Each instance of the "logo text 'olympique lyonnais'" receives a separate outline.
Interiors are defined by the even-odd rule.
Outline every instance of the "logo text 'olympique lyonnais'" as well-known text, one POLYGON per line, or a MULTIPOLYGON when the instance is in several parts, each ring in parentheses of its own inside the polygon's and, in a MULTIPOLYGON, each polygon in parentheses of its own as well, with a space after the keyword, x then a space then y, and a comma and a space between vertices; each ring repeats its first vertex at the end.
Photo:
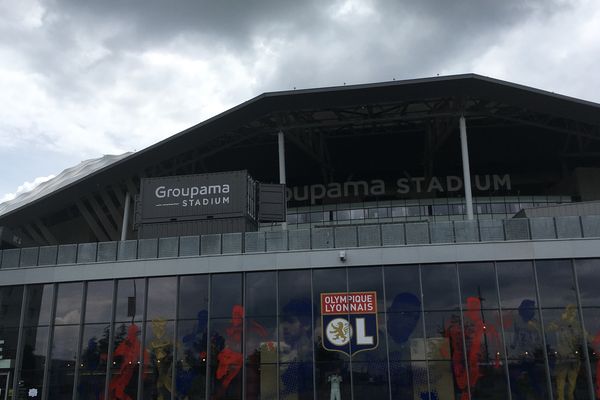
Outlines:
POLYGON ((376 292, 346 292, 341 293, 321 293, 321 307, 323 348, 330 351, 339 351, 349 355, 363 351, 375 349, 378 345, 377 300, 376 292))

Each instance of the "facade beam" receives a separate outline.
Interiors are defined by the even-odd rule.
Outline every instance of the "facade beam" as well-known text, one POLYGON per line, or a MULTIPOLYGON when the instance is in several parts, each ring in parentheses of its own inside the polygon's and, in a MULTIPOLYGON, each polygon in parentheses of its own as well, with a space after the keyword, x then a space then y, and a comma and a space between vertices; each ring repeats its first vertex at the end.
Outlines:
POLYGON ((464 184, 467 218, 469 220, 473 220, 474 217, 473 212, 473 204, 471 182, 471 177, 469 159, 467 137, 466 127, 466 123, 464 115, 462 115, 459 120, 460 136, 463 172, 463 180, 464 184))

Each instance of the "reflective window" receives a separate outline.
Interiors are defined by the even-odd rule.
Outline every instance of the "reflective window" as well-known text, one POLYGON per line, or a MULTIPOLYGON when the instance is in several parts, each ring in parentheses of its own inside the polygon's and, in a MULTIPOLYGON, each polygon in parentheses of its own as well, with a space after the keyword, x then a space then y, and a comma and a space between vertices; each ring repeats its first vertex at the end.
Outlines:
POLYGON ((293 361, 288 363, 280 363, 279 385, 280 395, 280 399, 285 400, 290 400, 294 399, 301 400, 311 400, 314 398, 313 393, 313 362, 293 361))
MULTIPOLYGON (((73 394, 73 388, 75 367, 79 329, 79 325, 75 326, 57 326, 54 328, 53 339, 51 354, 48 398, 53 399, 71 399, 73 394)), ((68 289, 64 293, 73 294, 68 289)), ((59 295, 61 293, 59 288, 59 295)))
POLYGON ((424 309, 430 310, 458 309, 458 303, 459 301, 456 268, 455 264, 439 264, 437 265, 423 265, 421 268, 423 293, 424 309))
POLYGON ((72 324, 79 324, 81 317, 81 308, 82 290, 83 286, 81 282, 77 283, 69 283, 59 284, 57 294, 56 307, 55 324, 59 325, 72 324))
POLYGON ((377 308, 378 312, 384 312, 383 280, 382 269, 379 265, 370 267, 348 268, 348 288, 349 292, 367 292, 374 291, 377 296, 377 308))
POLYGON ((106 378, 106 364, 108 352, 110 335, 110 325, 104 324, 91 324, 89 325, 84 325, 81 346, 81 352, 79 370, 79 384, 77 390, 79 399, 92 400, 103 398, 106 378))
POLYGON ((242 302, 242 275, 238 273, 231 274, 216 274, 211 276, 211 318, 227 317, 231 317, 234 306, 241 306, 242 302), (223 296, 222 293, 227 293, 227 296, 223 296))
POLYGON ((42 391, 45 363, 46 365, 46 354, 48 346, 49 327, 26 327, 23 332, 22 367, 20 378, 22 385, 20 386, 23 390, 36 389, 41 395, 42 391))
POLYGON ((512 261, 510 262, 498 262, 497 267, 498 281, 500 289, 500 298, 502 307, 508 309, 510 308, 515 309, 524 307, 529 308, 536 306, 536 288, 533 271, 532 263, 528 261, 512 261))
POLYGON ((242 391, 242 378, 243 356, 242 352, 243 318, 243 309, 241 305, 235 305, 230 318, 216 319, 210 319, 210 372, 211 376, 210 383, 211 385, 210 390, 212 397, 222 399, 240 399, 242 391))
POLYGON ((428 392, 427 372, 426 363, 423 361, 417 361, 397 362, 390 362, 391 396, 392 400, 417 399, 429 399, 428 392))
POLYGON ((198 320, 178 321, 178 336, 176 382, 177 395, 181 398, 187 398, 201 399, 205 398, 206 384, 207 341, 208 338, 207 327, 208 322, 207 318, 208 314, 198 314, 198 320))
POLYGON ((280 271, 279 276, 279 305, 280 309, 279 326, 279 338, 280 344, 279 349, 280 361, 290 363, 289 368, 303 368, 304 362, 312 362, 313 343, 312 335, 311 274, 310 270, 298 270, 296 271, 280 271))
POLYGON ((164 319, 172 319, 175 317, 177 292, 177 277, 164 277, 162 278, 152 278, 148 280, 147 320, 164 319))
POLYGON ((25 318, 25 326, 48 325, 50 320, 54 289, 54 285, 50 284, 45 285, 31 285, 27 287, 26 309, 25 318))
POLYGON ((179 307, 178 318, 183 319, 194 319, 198 318, 198 313, 201 312, 207 315, 208 305, 208 275, 192 275, 190 276, 184 276, 180 277, 179 307))
POLYGON ((350 367, 348 362, 336 361, 338 362, 319 362, 315 364, 316 388, 317 399, 322 400, 328 400, 338 398, 342 399, 347 398, 351 398, 350 379, 350 367))
POLYGON ((145 355, 146 359, 143 371, 143 384, 144 382, 143 395, 143 399, 167 399, 171 397, 172 381, 171 371, 172 372, 174 349, 173 343, 174 327, 174 322, 157 317, 147 322, 146 326, 145 349, 145 355))
POLYGON ((356 362, 353 360, 352 364, 353 382, 353 397, 356 399, 385 399, 389 398, 389 389, 387 363, 385 360, 361 362, 356 362))
POLYGON ((276 289, 276 272, 254 272, 246 274, 245 308, 247 316, 275 316, 277 312, 276 289))
MULTIPOLYGON (((111 373, 109 384, 109 399, 128 398, 136 398, 139 366, 142 349, 141 338, 141 326, 134 322, 122 322, 115 325, 114 341, 114 345, 112 358, 111 373)), ((143 359, 147 359, 146 352, 143 359)))
POLYGON ((145 279, 127 279, 117 281, 117 300, 115 314, 115 322, 137 321, 141 321, 143 316, 145 299, 145 293, 146 289, 145 284, 145 279))
POLYGON ((85 312, 85 323, 100 322, 110 322, 112 313, 113 291, 113 281, 97 281, 95 282, 89 282, 87 288, 85 312))
POLYGON ((584 307, 600 307, 600 286, 600 265, 600 259, 576 259, 574 262, 578 279, 578 283, 580 291, 581 305, 584 307))
POLYGON ((466 264, 459 264, 459 273, 463 308, 467 307, 468 299, 478 299, 480 303, 480 308, 485 309, 494 309, 498 308, 498 298, 496 284, 496 278, 493 263, 470 263, 466 264))
POLYGON ((0 288, 0 327, 12 327, 19 326, 23 295, 23 286, 5 286, 0 288))
MULTIPOLYGON (((316 308, 314 324, 315 330, 315 335, 314 340, 316 361, 320 361, 344 359, 348 360, 348 353, 339 351, 329 351, 324 348, 323 339, 325 334, 321 312, 321 294, 330 293, 347 293, 346 269, 342 268, 313 270, 313 289, 314 293, 313 302, 316 308)), ((343 317, 348 318, 345 314, 343 317)), ((318 369, 316 371, 324 371, 318 369)), ((348 352, 349 350, 346 346, 348 352)))
POLYGON ((536 267, 540 296, 541 305, 543 308, 550 307, 563 307, 566 305, 576 303, 576 298, 575 285, 573 279, 573 274, 572 265, 570 260, 544 260, 535 262, 536 267))
POLYGON ((275 399, 277 398, 278 373, 276 364, 258 364, 252 363, 246 365, 246 379, 245 398, 250 400, 275 399))

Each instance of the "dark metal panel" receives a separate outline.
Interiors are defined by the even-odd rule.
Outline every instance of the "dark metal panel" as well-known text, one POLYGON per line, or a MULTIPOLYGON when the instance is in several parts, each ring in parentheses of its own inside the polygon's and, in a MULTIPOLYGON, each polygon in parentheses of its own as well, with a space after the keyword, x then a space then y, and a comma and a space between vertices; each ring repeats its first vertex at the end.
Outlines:
POLYGON ((286 187, 284 184, 268 184, 260 183, 258 187, 258 217, 259 221, 270 222, 285 222, 287 214, 286 187))

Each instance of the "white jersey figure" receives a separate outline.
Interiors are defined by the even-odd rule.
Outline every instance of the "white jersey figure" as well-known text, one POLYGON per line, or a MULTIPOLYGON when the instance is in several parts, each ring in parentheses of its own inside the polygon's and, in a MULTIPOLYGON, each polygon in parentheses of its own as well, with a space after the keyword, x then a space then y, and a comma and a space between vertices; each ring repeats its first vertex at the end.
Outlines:
POLYGON ((342 381, 342 377, 336 373, 337 374, 330 375, 328 378, 328 382, 330 382, 331 389, 330 392, 330 400, 341 400, 340 387, 340 385, 342 381))

